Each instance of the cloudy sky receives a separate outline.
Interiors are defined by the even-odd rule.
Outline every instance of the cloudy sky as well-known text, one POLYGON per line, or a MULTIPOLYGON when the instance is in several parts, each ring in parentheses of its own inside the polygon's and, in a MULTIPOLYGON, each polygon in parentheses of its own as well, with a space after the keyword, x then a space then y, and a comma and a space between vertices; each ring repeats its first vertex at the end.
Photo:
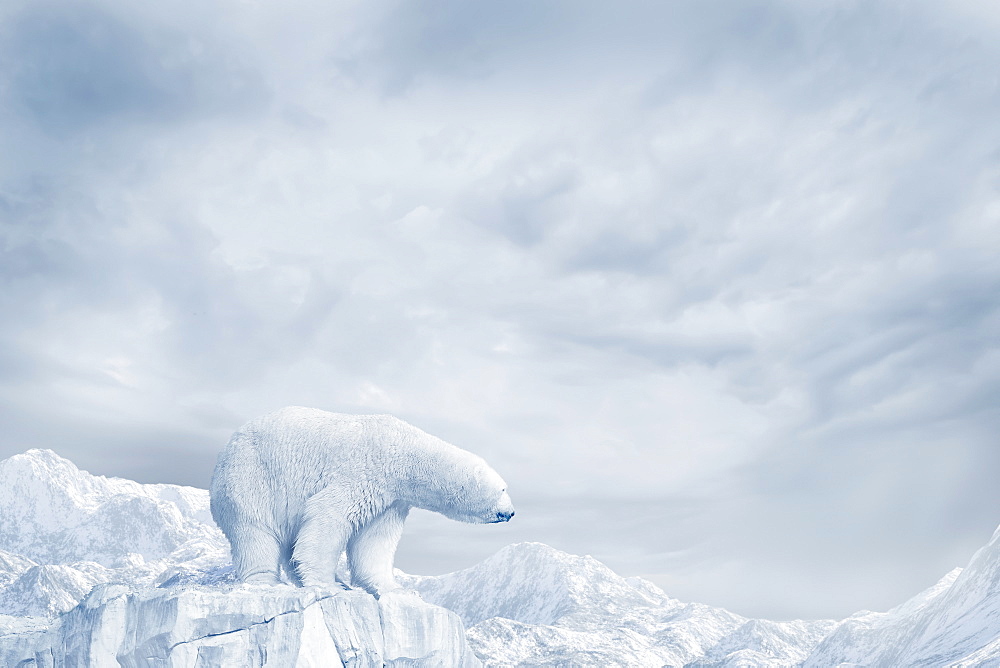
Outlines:
POLYGON ((622 574, 648 576, 673 595, 757 616, 818 617, 891 607, 967 561, 1000 522, 1000 15, 991 2, 592 2, 435 0, 408 2, 9 0, 0 14, 0 456, 47 446, 94 473, 207 486, 218 450, 246 419, 289 404, 352 412, 388 412, 487 458, 508 480, 519 516, 506 527, 468 527, 423 512, 413 515, 396 563, 413 572, 437 573, 470 565, 511 541, 534 540, 601 559, 622 574))

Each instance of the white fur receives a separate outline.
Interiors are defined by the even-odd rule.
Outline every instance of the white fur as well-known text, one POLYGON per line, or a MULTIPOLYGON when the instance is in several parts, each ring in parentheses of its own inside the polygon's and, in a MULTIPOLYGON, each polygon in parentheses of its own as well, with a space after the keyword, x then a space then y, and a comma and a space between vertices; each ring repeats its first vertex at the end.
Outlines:
POLYGON ((484 460, 390 416, 336 414, 309 408, 289 407, 253 420, 236 432, 220 456, 211 483, 211 513, 230 541, 236 574, 243 581, 280 583, 283 568, 296 583, 310 585, 334 582, 338 560, 346 548, 353 583, 376 595, 397 588, 392 572, 394 555, 409 508, 417 507, 439 512, 453 519, 475 523, 505 521, 514 511, 503 480, 484 460))

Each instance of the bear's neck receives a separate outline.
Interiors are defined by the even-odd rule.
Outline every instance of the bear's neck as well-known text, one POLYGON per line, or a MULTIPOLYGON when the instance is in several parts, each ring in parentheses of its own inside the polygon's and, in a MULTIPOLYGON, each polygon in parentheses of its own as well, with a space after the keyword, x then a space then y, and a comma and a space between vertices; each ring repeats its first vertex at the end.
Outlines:
POLYGON ((397 459, 398 472, 394 477, 397 481, 396 497, 400 501, 414 507, 435 511, 440 509, 448 495, 462 450, 443 443, 423 443, 416 447, 400 448, 397 459))

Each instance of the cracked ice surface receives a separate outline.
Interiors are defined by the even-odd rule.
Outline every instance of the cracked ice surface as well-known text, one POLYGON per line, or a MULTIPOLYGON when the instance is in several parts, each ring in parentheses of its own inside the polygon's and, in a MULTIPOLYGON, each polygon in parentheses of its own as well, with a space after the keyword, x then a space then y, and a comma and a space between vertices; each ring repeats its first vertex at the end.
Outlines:
POLYGON ((181 589, 147 589, 132 593, 122 585, 100 585, 77 607, 55 620, 51 626, 8 627, 7 634, 0 632, 0 665, 13 666, 27 660, 30 666, 89 666, 93 668, 138 668, 146 666, 192 667, 227 666, 298 668, 338 666, 364 667, 413 665, 470 668, 482 665, 466 644, 463 626, 455 614, 407 594, 389 594, 378 600, 363 592, 328 588, 298 588, 287 585, 208 587, 194 585, 181 589))

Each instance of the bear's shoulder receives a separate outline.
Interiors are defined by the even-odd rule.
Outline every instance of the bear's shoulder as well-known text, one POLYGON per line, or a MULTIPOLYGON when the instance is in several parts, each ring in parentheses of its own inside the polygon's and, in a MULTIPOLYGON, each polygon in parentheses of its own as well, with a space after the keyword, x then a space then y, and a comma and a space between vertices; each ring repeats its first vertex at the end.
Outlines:
POLYGON ((357 432, 380 432, 420 431, 413 426, 394 416, 386 414, 356 414, 329 412, 319 409, 299 406, 288 406, 253 419, 244 425, 241 431, 271 431, 277 429, 285 430, 298 428, 305 429, 317 428, 344 433, 357 432))

